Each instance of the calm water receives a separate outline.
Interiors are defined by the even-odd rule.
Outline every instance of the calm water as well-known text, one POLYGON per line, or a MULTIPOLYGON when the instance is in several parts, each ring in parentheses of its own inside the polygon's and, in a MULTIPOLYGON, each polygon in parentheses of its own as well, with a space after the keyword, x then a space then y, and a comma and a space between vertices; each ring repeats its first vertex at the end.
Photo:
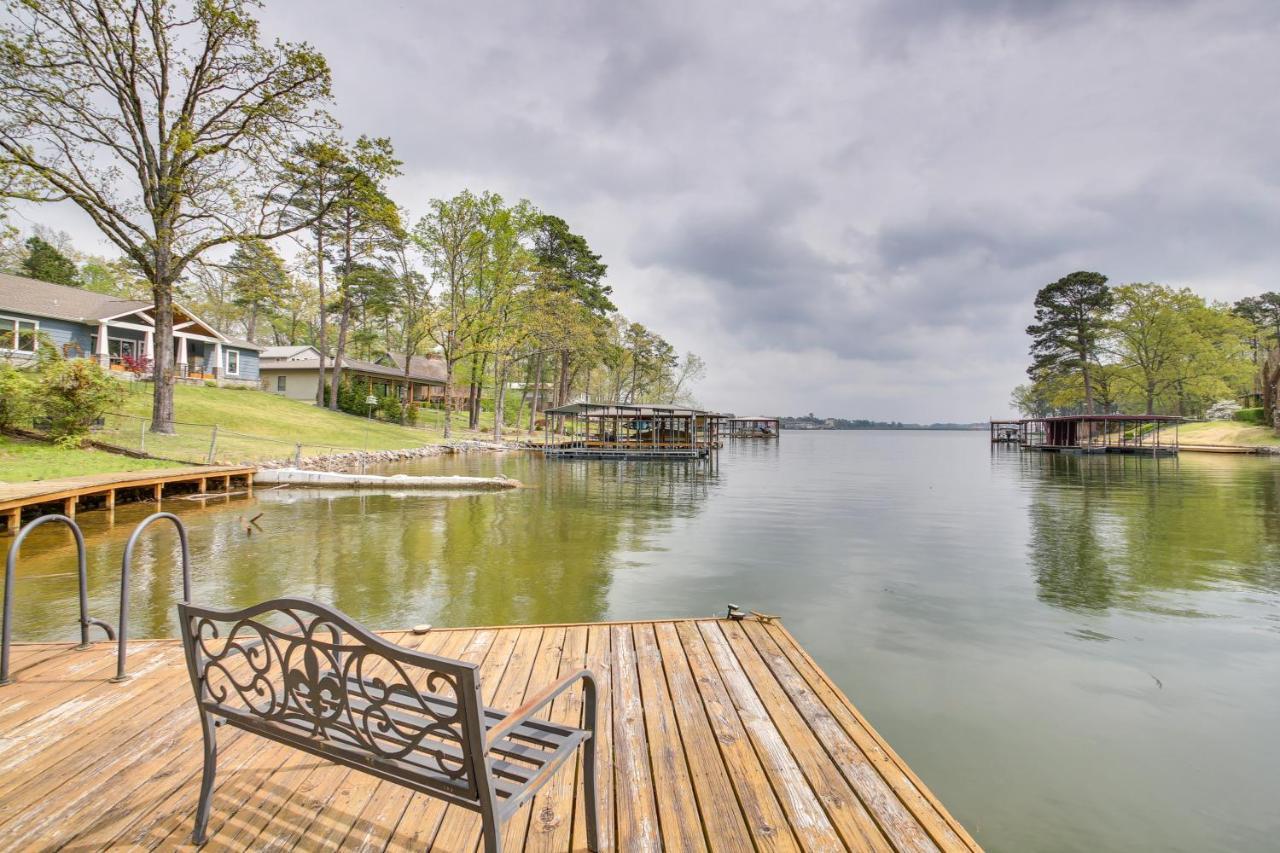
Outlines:
MULTIPOLYGON (((704 615, 722 611, 727 601, 777 614, 950 808, 990 850, 1276 850, 1280 828, 1280 460, 1185 455, 1181 460, 1054 457, 988 447, 985 433, 787 433, 779 444, 741 443, 722 452, 717 470, 635 463, 544 462, 518 454, 433 460, 415 466, 417 473, 506 473, 530 486, 516 493, 448 496, 409 494, 365 496, 286 490, 204 507, 182 499, 164 503, 190 524, 199 602, 235 605, 292 593, 325 599, 374 627, 494 624, 704 615), (246 536, 240 518, 261 512, 264 532, 246 536)), ((74 635, 73 565, 64 533, 34 536, 21 566, 16 636, 24 640, 68 639, 74 635)), ((133 636, 173 635, 172 599, 179 588, 172 534, 161 532, 145 545, 136 568, 133 636)), ((86 513, 94 615, 113 618, 120 551, 131 524, 154 507, 122 507, 109 530, 101 513, 86 513)))

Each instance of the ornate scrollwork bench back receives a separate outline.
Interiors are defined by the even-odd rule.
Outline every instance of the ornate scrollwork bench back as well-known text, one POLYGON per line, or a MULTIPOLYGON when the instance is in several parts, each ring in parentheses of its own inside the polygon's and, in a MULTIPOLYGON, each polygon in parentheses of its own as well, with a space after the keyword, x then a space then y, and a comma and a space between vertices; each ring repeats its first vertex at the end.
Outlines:
MULTIPOLYGON (((403 648, 376 635, 333 608, 302 598, 281 598, 231 612, 179 603, 182 638, 205 738, 205 765, 194 839, 203 843, 216 765, 215 726, 227 723, 482 813, 487 850, 499 849, 499 825, 584 743, 594 791, 595 688, 586 670, 562 680, 520 711, 509 715, 482 707, 476 665, 403 648), (580 730, 532 719, 532 712, 579 679, 584 682, 589 708, 587 729, 580 730)), ((591 795, 590 822, 594 825, 594 799, 591 795)))

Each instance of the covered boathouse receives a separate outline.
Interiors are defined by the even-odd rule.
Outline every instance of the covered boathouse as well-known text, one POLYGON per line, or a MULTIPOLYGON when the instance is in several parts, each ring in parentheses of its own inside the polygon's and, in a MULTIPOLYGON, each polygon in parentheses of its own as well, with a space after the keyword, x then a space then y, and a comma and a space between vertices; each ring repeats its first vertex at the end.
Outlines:
POLYGON ((545 410, 545 439, 542 449, 545 456, 557 458, 589 458, 631 460, 693 460, 707 458, 721 446, 720 429, 725 417, 708 411, 673 405, 604 402, 598 403, 580 402, 545 410))
POLYGON ((1175 455, 1178 451, 1178 424, 1185 419, 1179 416, 1157 415, 1098 414, 1094 415, 1073 415, 1025 419, 1017 422, 993 422, 991 428, 992 442, 1002 443, 1016 440, 1021 447, 1048 452, 1147 455, 1175 455))

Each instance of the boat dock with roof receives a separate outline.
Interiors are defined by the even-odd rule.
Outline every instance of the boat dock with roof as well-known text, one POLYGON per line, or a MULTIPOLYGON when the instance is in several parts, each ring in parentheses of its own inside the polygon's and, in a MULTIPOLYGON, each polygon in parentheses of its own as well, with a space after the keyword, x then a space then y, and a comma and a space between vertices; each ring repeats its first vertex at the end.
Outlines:
POLYGON ((550 458, 641 460, 695 460, 707 458, 720 447, 721 427, 727 416, 703 410, 678 405, 580 402, 546 410, 544 455, 550 458))

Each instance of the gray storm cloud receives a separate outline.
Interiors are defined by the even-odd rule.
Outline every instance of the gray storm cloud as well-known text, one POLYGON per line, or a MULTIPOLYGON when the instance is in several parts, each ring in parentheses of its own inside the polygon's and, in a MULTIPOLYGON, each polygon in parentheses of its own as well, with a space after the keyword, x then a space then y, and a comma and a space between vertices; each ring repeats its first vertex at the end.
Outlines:
MULTIPOLYGON (((267 33, 317 44, 334 66, 338 116, 350 133, 389 134, 406 166, 395 190, 399 201, 416 215, 431 197, 470 187, 526 198, 565 218, 606 256, 620 309, 709 362, 699 397, 718 408, 918 420, 972 420, 1006 413, 1009 389, 1022 380, 1032 296, 1039 286, 1076 268, 1095 268, 1117 280, 1162 280, 1226 299, 1277 287, 1280 276, 1280 150, 1277 146, 1280 6, 1267 2, 1072 2, 1044 0, 729 3, 370 3, 354 15, 348 3, 270 1, 262 14, 267 33)), ((92 243, 94 233, 81 222, 31 213, 92 243)))

